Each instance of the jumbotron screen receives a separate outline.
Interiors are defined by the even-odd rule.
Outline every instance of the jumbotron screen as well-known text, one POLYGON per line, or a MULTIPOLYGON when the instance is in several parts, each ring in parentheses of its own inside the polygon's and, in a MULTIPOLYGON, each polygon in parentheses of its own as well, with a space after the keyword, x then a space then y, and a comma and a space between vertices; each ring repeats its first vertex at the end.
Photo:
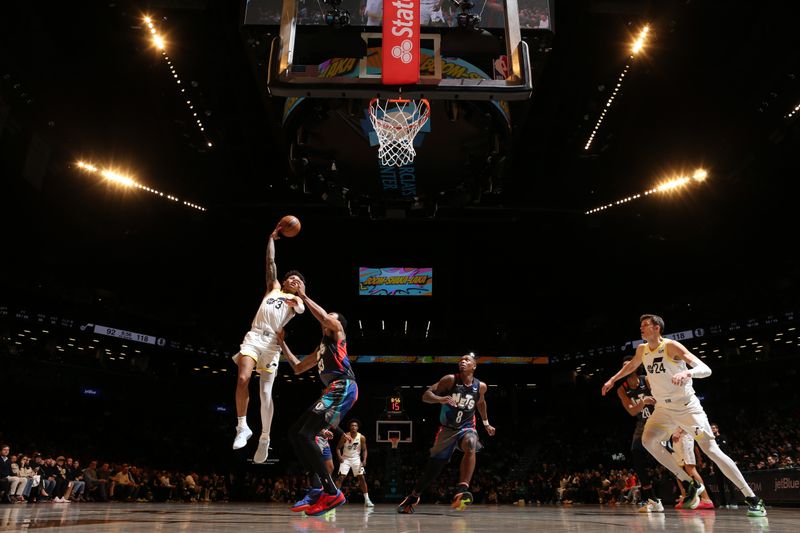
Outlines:
POLYGON ((432 268, 383 267, 379 268, 367 267, 359 267, 359 295, 366 296, 432 296, 432 268))

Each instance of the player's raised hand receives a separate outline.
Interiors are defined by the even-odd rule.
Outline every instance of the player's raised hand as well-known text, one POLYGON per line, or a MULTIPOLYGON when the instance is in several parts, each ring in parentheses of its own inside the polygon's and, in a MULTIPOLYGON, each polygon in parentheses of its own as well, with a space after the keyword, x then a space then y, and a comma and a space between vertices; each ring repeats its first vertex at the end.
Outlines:
POLYGON ((272 233, 271 232, 270 238, 274 240, 277 240, 281 238, 281 231, 280 231, 283 226, 282 221, 279 221, 272 233))
POLYGON ((296 295, 304 295, 306 289, 305 285, 303 281, 298 279, 290 281, 290 287, 294 290, 296 295))

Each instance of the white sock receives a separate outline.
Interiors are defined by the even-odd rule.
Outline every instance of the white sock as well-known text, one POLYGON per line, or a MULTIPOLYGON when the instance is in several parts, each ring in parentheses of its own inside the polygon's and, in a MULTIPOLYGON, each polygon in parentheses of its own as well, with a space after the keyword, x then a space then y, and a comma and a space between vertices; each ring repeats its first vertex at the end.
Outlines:
POLYGON ((248 427, 246 420, 246 416, 240 416, 242 417, 237 417, 237 429, 243 429, 248 427))
POLYGON ((368 493, 364 493, 364 499, 367 501, 369 501, 369 497, 368 493))

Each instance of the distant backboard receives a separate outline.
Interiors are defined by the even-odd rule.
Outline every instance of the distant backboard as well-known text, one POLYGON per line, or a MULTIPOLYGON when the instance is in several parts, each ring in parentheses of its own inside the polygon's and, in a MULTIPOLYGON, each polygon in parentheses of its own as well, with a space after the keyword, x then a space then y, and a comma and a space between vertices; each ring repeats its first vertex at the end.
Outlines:
POLYGON ((397 435, 400 437, 400 443, 409 443, 413 442, 413 423, 409 420, 378 420, 376 423, 376 443, 390 443, 390 437, 397 435))
MULTIPOLYGON (((528 45, 521 39, 519 0, 488 0, 476 2, 472 12, 481 17, 480 30, 452 25, 458 16, 456 9, 446 0, 435 24, 422 24, 419 37, 419 80, 415 83, 396 85, 382 83, 382 49, 383 29, 379 19, 370 21, 366 15, 367 5, 354 0, 343 0, 341 7, 352 13, 350 26, 338 27, 324 23, 324 15, 331 7, 321 2, 312 4, 296 0, 282 0, 279 35, 273 38, 270 54, 268 84, 270 93, 277 96, 362 99, 395 97, 460 100, 525 100, 531 97, 533 86, 528 45)), ((527 23, 550 27, 549 4, 541 0, 524 0, 534 6, 524 11, 527 23)), ((248 2, 246 21, 274 19, 264 2, 256 3, 248 2)))

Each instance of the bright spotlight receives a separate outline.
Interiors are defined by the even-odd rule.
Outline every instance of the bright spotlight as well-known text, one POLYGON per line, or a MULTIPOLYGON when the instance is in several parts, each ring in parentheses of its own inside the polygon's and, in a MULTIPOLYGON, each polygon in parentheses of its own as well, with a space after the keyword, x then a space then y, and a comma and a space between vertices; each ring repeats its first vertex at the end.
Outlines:
POLYGON ((704 181, 708 176, 708 172, 704 169, 700 168, 694 171, 692 178, 697 181, 704 181))
POLYGON ((634 56, 643 50, 647 36, 649 32, 649 25, 645 25, 641 31, 637 38, 632 45, 631 51, 634 56))
POLYGON ((164 38, 157 34, 153 36, 153 42, 156 47, 160 50, 164 50, 165 48, 165 43, 164 38))
POLYGON ((116 183, 129 187, 136 185, 134 181, 130 178, 109 170, 102 170, 101 175, 105 178, 116 183))

